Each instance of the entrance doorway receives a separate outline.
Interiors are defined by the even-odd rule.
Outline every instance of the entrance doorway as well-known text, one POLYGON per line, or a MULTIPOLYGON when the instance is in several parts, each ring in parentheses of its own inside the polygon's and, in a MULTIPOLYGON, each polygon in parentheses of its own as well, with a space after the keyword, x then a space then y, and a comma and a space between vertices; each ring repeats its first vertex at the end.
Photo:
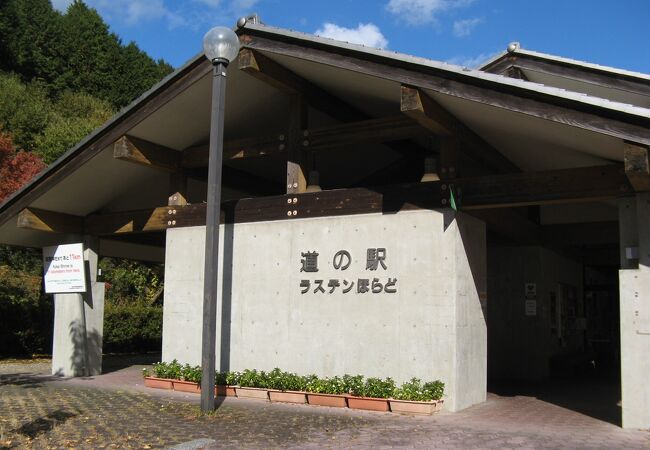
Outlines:
POLYGON ((621 426, 619 310, 618 265, 605 263, 591 263, 589 259, 594 249, 570 253, 538 246, 517 246, 494 242, 488 242, 488 395, 507 396, 529 396, 621 426))

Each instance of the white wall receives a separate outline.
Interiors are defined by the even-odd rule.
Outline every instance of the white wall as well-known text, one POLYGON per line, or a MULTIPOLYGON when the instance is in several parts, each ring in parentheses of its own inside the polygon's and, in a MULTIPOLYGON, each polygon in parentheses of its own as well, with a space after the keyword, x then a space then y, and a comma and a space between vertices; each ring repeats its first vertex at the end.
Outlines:
POLYGON ((638 267, 619 270, 620 307, 622 412, 623 428, 633 428, 650 429, 650 258, 650 192, 621 200, 621 220, 620 224, 622 253, 622 267, 633 267, 636 261, 625 261, 625 247, 638 245, 638 267))
MULTIPOLYGON (((412 211, 388 215, 378 214, 229 225, 221 227, 221 253, 220 268, 225 270, 219 309, 218 351, 217 366, 224 370, 251 368, 267 370, 277 367, 303 374, 316 373, 323 376, 359 373, 369 376, 392 377, 399 383, 415 376, 425 380, 440 379, 447 384, 447 409, 461 409, 484 400, 486 385, 486 345, 485 302, 482 306, 479 298, 485 299, 485 232, 483 223, 462 214, 455 219, 452 211, 412 211), (356 293, 358 278, 375 278, 385 283, 387 278, 397 278, 397 293, 356 293), (386 248, 387 270, 366 271, 366 252, 368 248, 386 248), (318 251, 319 272, 314 273, 301 272, 301 252, 318 251), (332 257, 339 250, 349 250, 353 261, 346 271, 334 270, 332 257), (328 279, 338 279, 341 285, 332 294, 313 293, 315 279, 324 279, 323 287, 328 291, 328 279), (301 294, 300 281, 304 279, 312 281, 310 293, 301 294), (342 293, 344 279, 355 282, 355 287, 347 294, 342 293)), ((163 360, 175 359, 192 364, 200 364, 202 294, 203 288, 204 226, 167 230, 163 346, 163 360)))

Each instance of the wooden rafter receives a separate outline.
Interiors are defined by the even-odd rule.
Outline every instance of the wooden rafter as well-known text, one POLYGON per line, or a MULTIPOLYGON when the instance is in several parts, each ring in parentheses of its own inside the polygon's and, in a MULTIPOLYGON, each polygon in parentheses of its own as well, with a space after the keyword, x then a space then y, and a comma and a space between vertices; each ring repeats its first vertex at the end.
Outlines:
POLYGON ((17 227, 34 230, 59 233, 74 234, 82 234, 84 230, 84 221, 83 217, 64 213, 56 212, 31 207, 21 210, 17 217, 17 227))
POLYGON ((436 134, 457 136, 465 145, 461 147, 462 151, 475 160, 502 173, 518 172, 519 168, 462 122, 446 110, 425 93, 419 89, 408 86, 401 85, 401 112, 425 128, 436 134))
POLYGON ((179 151, 132 136, 126 136, 119 138, 114 144, 114 149, 113 154, 114 158, 165 171, 172 172, 176 172, 180 169, 181 155, 179 151))

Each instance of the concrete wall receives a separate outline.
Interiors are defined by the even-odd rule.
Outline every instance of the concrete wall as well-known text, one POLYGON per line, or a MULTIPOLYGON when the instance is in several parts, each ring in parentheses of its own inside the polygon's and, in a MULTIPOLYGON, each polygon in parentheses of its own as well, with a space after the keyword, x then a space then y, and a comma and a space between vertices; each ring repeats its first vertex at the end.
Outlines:
MULTIPOLYGON (((482 222, 451 211, 413 211, 389 215, 378 214, 230 225, 221 227, 221 266, 224 270, 218 316, 217 366, 224 370, 260 369, 267 370, 277 367, 303 374, 314 373, 324 376, 358 373, 368 376, 393 377, 398 383, 415 376, 425 380, 440 379, 446 383, 447 409, 457 410, 485 400, 486 386, 485 257, 485 231, 482 222), (397 278, 396 293, 355 293, 359 278, 378 278, 384 285, 389 278, 397 278), (367 248, 386 248, 386 269, 366 270, 367 248), (318 251, 318 273, 301 272, 301 252, 318 251), (347 271, 335 270, 332 258, 338 250, 347 250, 353 259, 347 271), (322 280, 327 293, 314 293, 315 280, 322 280), (339 280, 340 286, 330 295, 329 280, 339 280), (350 292, 343 294, 344 280, 356 284, 350 292), (302 295, 301 280, 310 281, 310 291, 302 295)), ((204 226, 167 231, 164 322, 163 327, 163 361, 175 359, 192 364, 200 364, 201 322, 203 282, 204 226)))
POLYGON ((623 269, 619 271, 620 293, 621 366, 622 410, 623 427, 632 428, 650 429, 650 355, 650 192, 621 201, 621 219, 620 226, 622 253, 621 257, 623 269), (638 266, 633 268, 637 261, 626 261, 625 248, 638 246, 638 266))
POLYGON ((582 299, 582 269, 581 265, 550 250, 538 246, 520 247, 489 246, 488 254, 489 329, 488 333, 489 375, 492 379, 540 380, 549 376, 550 360, 555 355, 575 353, 582 349, 582 338, 579 332, 563 329, 562 339, 552 330, 551 303, 553 296, 557 298, 561 296, 561 283, 576 288, 577 300, 582 299), (526 283, 536 283, 536 315, 526 315, 526 283))

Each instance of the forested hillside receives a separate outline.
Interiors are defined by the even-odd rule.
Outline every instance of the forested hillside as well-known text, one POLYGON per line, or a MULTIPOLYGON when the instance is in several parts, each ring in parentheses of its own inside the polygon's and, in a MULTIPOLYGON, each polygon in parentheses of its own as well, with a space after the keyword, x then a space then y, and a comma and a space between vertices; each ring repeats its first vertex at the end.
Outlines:
MULTIPOLYGON (((155 61, 133 43, 125 44, 112 32, 97 12, 81 1, 74 1, 65 13, 56 12, 49 0, 0 0, 0 203, 87 135, 174 69, 162 60, 155 61)), ((0 355, 42 353, 51 352, 52 300, 41 292, 41 276, 40 249, 29 250, 0 246, 0 355)), ((119 350, 127 350, 134 346, 149 344, 159 338, 161 315, 160 308, 152 309, 150 305, 161 285, 161 268, 105 258, 100 261, 108 287, 106 311, 105 343, 119 350)))

